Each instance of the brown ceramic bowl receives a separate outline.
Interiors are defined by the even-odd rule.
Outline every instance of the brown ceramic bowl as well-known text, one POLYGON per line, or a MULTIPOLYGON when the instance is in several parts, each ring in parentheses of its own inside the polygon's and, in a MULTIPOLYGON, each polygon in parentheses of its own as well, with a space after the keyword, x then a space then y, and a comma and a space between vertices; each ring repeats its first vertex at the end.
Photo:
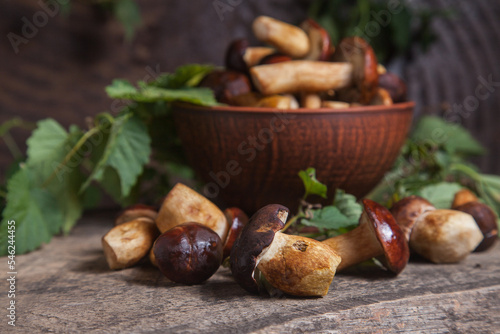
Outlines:
POLYGON ((299 109, 282 111, 278 109, 224 106, 208 108, 178 103, 174 108, 174 117, 178 133, 188 159, 195 170, 206 183, 203 190, 204 195, 228 206, 236 206, 251 214, 266 204, 277 203, 287 206, 292 210, 296 208, 304 191, 298 172, 309 167, 316 168, 317 178, 328 186, 329 199, 333 199, 335 189, 340 188, 359 197, 366 195, 383 177, 392 166, 406 138, 411 122, 414 103, 409 102, 386 106, 366 106, 347 109, 299 109))

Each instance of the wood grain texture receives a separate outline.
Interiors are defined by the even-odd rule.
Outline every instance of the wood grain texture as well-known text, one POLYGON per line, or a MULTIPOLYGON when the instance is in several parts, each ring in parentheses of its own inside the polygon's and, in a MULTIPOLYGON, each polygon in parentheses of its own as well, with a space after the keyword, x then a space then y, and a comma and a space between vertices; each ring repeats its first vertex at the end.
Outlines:
MULTIPOLYGON (((16 331, 28 333, 40 332, 73 333, 90 331, 100 333, 106 332, 231 333, 384 333, 388 332, 477 333, 491 333, 500 331, 500 244, 488 252, 473 254, 460 264, 436 265, 414 259, 396 279, 374 266, 359 267, 336 276, 325 298, 271 298, 249 295, 232 280, 228 269, 222 268, 202 286, 182 286, 170 282, 155 268, 147 264, 120 271, 109 271, 103 255, 100 239, 112 225, 113 218, 100 215, 87 215, 68 237, 58 237, 38 251, 17 257, 18 274, 16 299, 17 313, 16 331)), ((5 333, 8 329, 5 319, 0 322, 0 332, 5 333)), ((6 272, 6 258, 0 258, 2 271, 6 272)), ((1 279, 0 291, 7 291, 6 281, 1 279)), ((6 294, 2 293, 0 303, 6 306, 6 294)))

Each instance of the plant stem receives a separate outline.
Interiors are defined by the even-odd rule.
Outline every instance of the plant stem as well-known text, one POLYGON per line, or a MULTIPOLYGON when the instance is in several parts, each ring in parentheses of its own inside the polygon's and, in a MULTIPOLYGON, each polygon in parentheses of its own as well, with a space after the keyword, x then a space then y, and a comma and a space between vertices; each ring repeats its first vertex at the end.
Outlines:
POLYGON ((10 133, 7 132, 3 134, 3 139, 7 147, 14 158, 15 160, 19 160, 22 159, 23 155, 21 151, 15 142, 10 134, 10 133))
POLYGON ((302 211, 301 208, 299 212, 299 213, 287 221, 287 222, 284 227, 281 231, 282 232, 284 232, 286 230, 294 223, 299 219, 302 218, 306 217, 305 216, 302 211))
POLYGON ((71 150, 68 153, 63 160, 57 167, 54 171, 47 179, 43 184, 42 188, 43 187, 45 188, 53 179, 62 168, 62 167, 66 165, 69 161, 77 152, 90 137, 97 133, 101 129, 98 127, 94 127, 84 134, 71 150))

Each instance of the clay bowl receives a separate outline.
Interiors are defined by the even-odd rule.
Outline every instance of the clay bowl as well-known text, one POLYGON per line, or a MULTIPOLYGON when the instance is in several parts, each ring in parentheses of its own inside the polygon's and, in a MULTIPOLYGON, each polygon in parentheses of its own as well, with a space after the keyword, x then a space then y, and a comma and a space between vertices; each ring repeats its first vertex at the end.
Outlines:
POLYGON ((207 108, 185 104, 174 105, 174 118, 177 130, 186 154, 192 166, 205 183, 202 194, 222 205, 236 206, 251 214, 266 204, 275 203, 283 204, 294 210, 305 190, 297 173, 310 167, 316 168, 317 178, 328 186, 329 200, 333 199, 334 189, 339 188, 358 197, 362 197, 372 190, 392 166, 407 136, 411 122, 414 103, 409 102, 386 106, 365 106, 346 109, 308 109, 282 110, 278 109, 224 106, 207 108))

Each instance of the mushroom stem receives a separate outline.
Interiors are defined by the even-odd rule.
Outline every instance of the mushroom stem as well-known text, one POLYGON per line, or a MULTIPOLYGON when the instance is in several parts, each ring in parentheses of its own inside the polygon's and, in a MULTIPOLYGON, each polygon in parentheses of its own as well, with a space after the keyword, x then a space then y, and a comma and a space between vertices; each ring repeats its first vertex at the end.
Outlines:
POLYGON ((258 16, 253 23, 253 32, 258 39, 262 41, 270 44, 277 48, 279 51, 296 58, 304 57, 310 51, 310 43, 307 34, 301 29, 297 27, 270 17, 264 16, 258 16))
POLYGON ((370 226, 371 224, 362 222, 358 227, 347 233, 322 241, 337 253, 343 259, 337 268, 337 272, 351 266, 368 260, 374 257, 382 255, 384 251, 374 234, 370 226))
POLYGON ((351 83, 352 75, 352 65, 348 63, 333 63, 318 61, 296 60, 286 62, 264 65, 255 66, 250 69, 250 73, 253 81, 257 89, 263 94, 268 95, 286 93, 293 93, 301 91, 308 92, 317 92, 346 87, 351 83))

